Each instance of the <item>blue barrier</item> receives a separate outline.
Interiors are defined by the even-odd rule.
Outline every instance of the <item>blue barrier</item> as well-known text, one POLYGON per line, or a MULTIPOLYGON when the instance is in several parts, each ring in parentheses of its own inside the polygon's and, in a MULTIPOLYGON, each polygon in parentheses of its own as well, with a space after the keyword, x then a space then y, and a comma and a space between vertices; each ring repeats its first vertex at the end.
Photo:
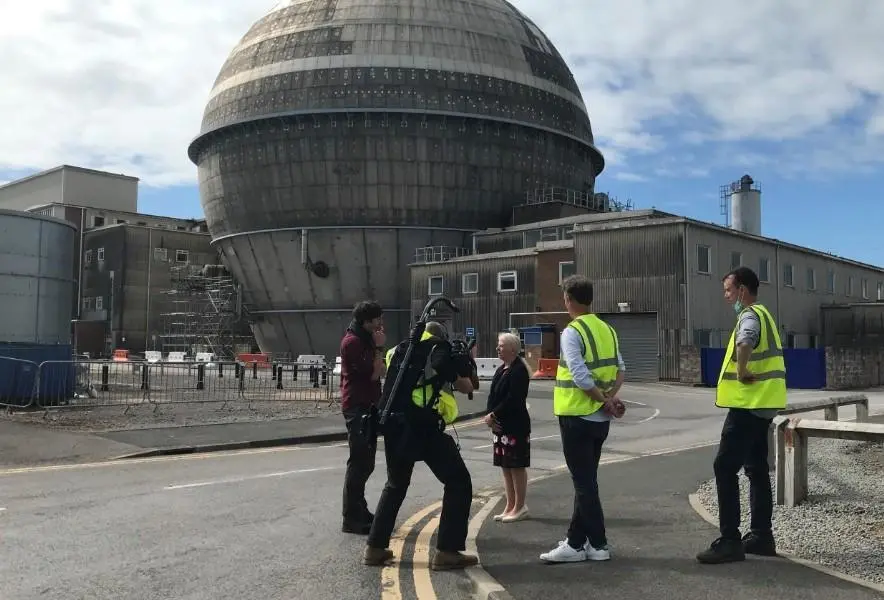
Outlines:
POLYGON ((37 401, 48 399, 70 398, 73 393, 75 382, 72 346, 68 345, 43 345, 19 343, 0 343, 0 401, 17 406, 27 406, 35 392, 37 401), (46 364, 40 372, 39 383, 37 379, 37 366, 47 361, 60 361, 46 364))
MULTIPOLYGON (((784 349, 784 360, 786 367, 786 379, 787 387, 791 389, 823 389, 826 385, 826 374, 825 353, 824 349, 791 349, 784 349)), ((714 388, 717 384, 718 378, 725 352, 725 348, 701 348, 701 368, 702 382, 706 385, 714 388)))

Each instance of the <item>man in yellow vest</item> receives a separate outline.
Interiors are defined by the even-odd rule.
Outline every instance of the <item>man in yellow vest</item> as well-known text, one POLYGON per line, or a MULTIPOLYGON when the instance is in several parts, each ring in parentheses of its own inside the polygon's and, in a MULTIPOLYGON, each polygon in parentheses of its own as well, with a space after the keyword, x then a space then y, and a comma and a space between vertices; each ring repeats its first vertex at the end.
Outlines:
MULTIPOLYGON (((427 325, 410 361, 422 372, 419 378, 407 371, 402 380, 410 379, 410 392, 399 393, 391 400, 392 410, 383 431, 385 455, 387 464, 387 481, 380 498, 364 552, 363 561, 366 565, 381 566, 394 557, 388 547, 397 515, 409 487, 415 462, 423 460, 444 486, 442 509, 436 544, 437 548, 430 565, 433 570, 460 569, 478 564, 477 557, 464 554, 472 495, 471 477, 455 442, 443 430, 457 418, 458 408, 453 392, 470 393, 474 389, 466 363, 462 365, 455 360, 443 325, 430 321, 427 325)), ((404 357, 406 344, 402 343, 386 353, 388 382, 394 380, 398 371, 407 367, 397 363, 404 357)), ((390 392, 390 385, 385 382, 385 395, 390 392)))
POLYGON ((563 282, 564 304, 572 320, 562 332, 560 358, 554 389, 554 412, 559 421, 564 456, 573 481, 575 492, 574 509, 566 539, 551 550, 540 555, 541 560, 550 563, 610 560, 610 554, 605 530, 604 517, 598 490, 597 474, 602 447, 608 436, 612 417, 622 417, 626 409, 617 396, 623 382, 625 366, 619 351, 618 336, 613 328, 591 312, 593 285, 587 278, 575 274, 563 282))
POLYGON ((745 553, 767 556, 776 556, 776 548, 772 530, 773 497, 769 476, 768 451, 768 431, 772 420, 787 403, 786 377, 782 346, 776 323, 768 309, 757 302, 759 279, 750 268, 740 267, 723 277, 724 294, 726 301, 733 306, 738 319, 727 348, 717 384, 716 405, 728 409, 714 466, 718 499, 720 535, 709 548, 696 555, 699 562, 710 564, 745 560, 745 553), (741 512, 738 473, 743 468, 750 482, 750 531, 741 539, 740 532, 741 512))

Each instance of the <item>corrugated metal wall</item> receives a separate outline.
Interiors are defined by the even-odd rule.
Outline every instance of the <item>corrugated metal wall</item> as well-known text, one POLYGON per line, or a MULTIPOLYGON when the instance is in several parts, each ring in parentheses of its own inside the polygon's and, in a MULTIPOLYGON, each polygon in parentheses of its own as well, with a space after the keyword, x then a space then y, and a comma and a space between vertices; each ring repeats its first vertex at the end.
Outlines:
MULTIPOLYGON (((429 298, 428 279, 434 276, 443 276, 443 293, 459 306, 461 311, 450 318, 450 332, 456 336, 463 336, 467 327, 474 327, 477 331, 479 356, 495 356, 496 338, 498 333, 507 329, 509 313, 530 312, 535 308, 535 255, 526 253, 522 255, 491 257, 483 257, 479 260, 461 260, 412 266, 412 307, 414 316, 419 315, 429 298), (517 274, 517 292, 497 292, 497 276, 498 272, 515 270, 517 274), (478 273, 478 294, 463 294, 463 274, 478 273)), ((440 315, 440 320, 447 321, 447 317, 440 315)))
POLYGON ((658 318, 659 378, 667 380, 676 380, 679 376, 679 352, 681 332, 685 326, 685 313, 683 223, 657 223, 650 221, 646 224, 628 227, 604 226, 574 233, 576 271, 593 280, 595 296, 593 310, 598 313, 619 311, 618 302, 628 302, 632 312, 657 312, 658 318))
POLYGON ((626 365, 626 374, 625 381, 653 382, 660 379, 659 338, 657 317, 656 313, 620 313, 598 315, 613 327, 617 333, 621 354, 626 365))

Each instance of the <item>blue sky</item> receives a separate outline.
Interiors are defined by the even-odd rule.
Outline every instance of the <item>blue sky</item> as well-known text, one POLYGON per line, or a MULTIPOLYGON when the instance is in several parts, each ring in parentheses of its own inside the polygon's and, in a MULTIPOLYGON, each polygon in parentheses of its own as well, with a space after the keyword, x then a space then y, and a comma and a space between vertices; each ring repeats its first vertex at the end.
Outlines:
MULTIPOLYGON (((653 207, 720 224, 718 187, 749 173, 761 186, 764 235, 884 266, 884 205, 878 200, 884 185, 884 41, 884 1, 847 0, 810 7, 800 0, 713 0, 624 0, 616 4, 590 0, 556 0, 554 12, 547 0, 513 0, 551 39, 572 68, 589 111, 597 141, 608 163, 596 187, 642 208, 653 207)), ((201 215, 194 166, 186 159, 186 146, 198 130, 203 108, 221 63, 249 26, 275 3, 216 0, 211 11, 195 0, 163 1, 134 0, 110 4, 96 0, 57 0, 52 3, 16 3, 13 17, 0 23, 0 72, 5 76, 0 111, 9 116, 0 132, 0 182, 64 163, 140 176, 140 208, 146 212, 192 217, 201 215)))

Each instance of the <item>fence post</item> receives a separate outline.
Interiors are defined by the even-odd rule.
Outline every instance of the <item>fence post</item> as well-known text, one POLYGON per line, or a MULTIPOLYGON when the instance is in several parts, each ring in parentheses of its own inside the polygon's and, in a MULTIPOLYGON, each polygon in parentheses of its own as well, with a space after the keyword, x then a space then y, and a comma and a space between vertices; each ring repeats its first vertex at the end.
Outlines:
POLYGON ((310 380, 313 384, 313 388, 319 388, 319 377, 318 368, 314 365, 310 365, 310 380))
POLYGON ((258 364, 256 360, 254 363, 253 361, 253 379, 258 379, 258 364))
POLYGON ((241 364, 237 362, 236 365, 236 369, 238 381, 238 390, 241 396, 244 394, 244 385, 246 369, 245 364, 241 364))
POLYGON ((861 423, 868 422, 868 396, 863 396, 862 400, 856 404, 856 422, 861 423))
POLYGON ((824 419, 828 421, 838 421, 838 404, 824 408, 824 419))
POLYGON ((296 361, 294 362, 293 373, 293 381, 297 381, 298 377, 298 372, 300 364, 296 361))
POLYGON ((223 378, 223 364, 222 362, 218 362, 217 364, 218 370, 218 376, 219 378, 223 378))
POLYGON ((205 363, 201 363, 197 365, 197 385, 196 390, 203 390, 205 383, 205 363))
POLYGON ((327 386, 328 384, 328 365, 324 363, 321 367, 321 385, 323 386, 327 386))
POLYGON ((101 385, 100 389, 103 393, 109 391, 109 365, 103 364, 101 368, 101 385))
POLYGON ((785 467, 786 463, 785 448, 785 429, 789 422, 788 417, 778 416, 773 420, 772 429, 774 441, 773 447, 775 459, 775 501, 776 505, 783 505, 784 501, 785 467))
POLYGON ((784 501, 787 507, 795 507, 805 500, 808 492, 807 463, 807 436, 796 428, 800 419, 790 420, 785 429, 785 452, 786 456, 785 493, 784 501))
POLYGON ((282 381, 283 377, 283 366, 280 364, 276 364, 274 367, 274 374, 277 381, 276 389, 281 390, 283 389, 283 385, 282 381))
POLYGON ((141 364, 141 390, 149 390, 149 371, 148 364, 149 363, 145 362, 141 364))

